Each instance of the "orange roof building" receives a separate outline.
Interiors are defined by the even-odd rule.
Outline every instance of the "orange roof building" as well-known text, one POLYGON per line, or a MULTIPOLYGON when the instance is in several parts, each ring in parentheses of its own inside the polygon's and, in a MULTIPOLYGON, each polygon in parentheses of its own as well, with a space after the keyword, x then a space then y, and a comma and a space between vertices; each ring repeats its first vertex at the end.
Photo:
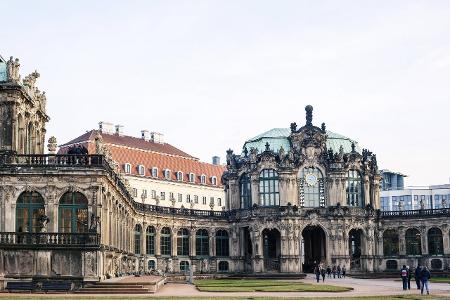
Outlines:
POLYGON ((136 201, 155 205, 181 207, 199 209, 206 209, 221 210, 226 208, 224 187, 221 182, 221 177, 225 169, 223 165, 202 162, 197 158, 165 142, 162 134, 142 130, 140 138, 124 135, 122 131, 122 126, 117 125, 114 132, 110 123, 100 122, 98 130, 91 130, 80 136, 60 146, 59 154, 67 153, 72 149, 86 149, 89 154, 99 153, 96 139, 101 139, 102 147, 110 153, 111 157, 118 165, 120 170, 131 185, 133 195, 136 201))

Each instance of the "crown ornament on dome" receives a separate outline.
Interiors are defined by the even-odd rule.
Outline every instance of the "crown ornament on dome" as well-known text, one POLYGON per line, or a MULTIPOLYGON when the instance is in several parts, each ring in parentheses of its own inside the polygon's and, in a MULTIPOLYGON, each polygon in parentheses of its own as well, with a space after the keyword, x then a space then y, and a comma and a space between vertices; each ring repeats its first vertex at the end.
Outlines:
POLYGON ((312 111, 313 113, 313 106, 309 105, 308 104, 305 108, 306 114, 306 126, 312 126, 312 122, 313 116, 312 111))

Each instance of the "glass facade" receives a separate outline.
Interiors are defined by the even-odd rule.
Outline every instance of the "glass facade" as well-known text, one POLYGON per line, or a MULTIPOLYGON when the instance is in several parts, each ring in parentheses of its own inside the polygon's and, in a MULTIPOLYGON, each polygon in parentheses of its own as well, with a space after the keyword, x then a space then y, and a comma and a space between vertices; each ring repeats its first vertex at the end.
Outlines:
POLYGON ((443 238, 441 230, 438 228, 430 228, 428 232, 428 251, 430 255, 442 255, 443 253, 443 238))
POLYGON ((134 237, 135 235, 134 252, 136 254, 141 254, 141 238, 142 228, 140 224, 136 224, 135 228, 134 237))
POLYGON ((189 231, 185 228, 181 228, 183 229, 178 230, 177 237, 177 255, 182 256, 189 256, 189 231))
POLYGON ((146 230, 146 253, 149 255, 154 255, 155 253, 155 228, 152 226, 148 226, 146 230))
POLYGON ((421 247, 421 235, 418 229, 411 228, 406 231, 405 236, 406 251, 406 255, 421 255, 422 252, 421 247))
POLYGON ((216 234, 216 256, 223 256, 221 257, 229 256, 229 237, 227 231, 223 230, 218 230, 216 234))
POLYGON ((166 227, 165 227, 161 229, 160 245, 161 249, 161 255, 166 256, 170 256, 171 254, 171 233, 170 228, 166 227))
POLYGON ((305 207, 325 207, 325 195, 323 175, 321 171, 317 168, 310 167, 312 168, 304 168, 300 173, 299 184, 300 206, 305 207))
POLYGON ((201 229, 196 232, 196 255, 199 256, 208 256, 209 254, 209 238, 208 233, 206 229, 201 229))
POLYGON ((271 169, 265 169, 260 172, 259 182, 259 186, 260 202, 262 206, 279 206, 280 202, 279 195, 279 179, 278 174, 275 170, 271 169))
POLYGON ((396 231, 392 229, 388 229, 390 230, 386 230, 383 234, 383 252, 385 256, 395 256, 399 254, 399 237, 396 231))

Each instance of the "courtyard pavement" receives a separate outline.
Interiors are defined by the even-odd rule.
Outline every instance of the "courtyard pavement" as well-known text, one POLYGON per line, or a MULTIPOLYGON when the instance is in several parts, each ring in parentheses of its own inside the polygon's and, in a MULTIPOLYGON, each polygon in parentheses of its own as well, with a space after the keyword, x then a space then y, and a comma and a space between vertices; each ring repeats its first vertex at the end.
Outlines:
MULTIPOLYGON (((330 279, 326 278, 325 284, 341 286, 352 287, 353 291, 335 293, 327 292, 225 292, 199 292, 194 285, 179 283, 167 283, 156 294, 138 294, 134 295, 126 294, 103 295, 81 294, 65 294, 64 298, 77 297, 84 297, 88 298, 97 297, 103 297, 107 298, 124 296, 128 298, 133 297, 196 297, 218 297, 222 298, 231 297, 268 297, 272 298, 281 297, 346 297, 369 296, 378 296, 420 294, 420 290, 415 289, 415 281, 410 282, 412 289, 408 291, 403 291, 401 281, 392 279, 356 279, 347 277, 342 279, 330 279)), ((450 297, 450 283, 430 283, 431 295, 437 295, 450 297)), ((46 298, 61 297, 61 294, 47 294, 43 295, 36 294, 32 294, 33 296, 46 298)), ((314 284, 323 284, 316 282, 312 275, 309 275, 301 281, 314 284)), ((124 278, 118 281, 134 282, 134 277, 124 278)), ((5 297, 10 297, 11 294, 0 293, 0 298, 5 297)), ((23 295, 30 296, 30 294, 21 294, 23 295)))

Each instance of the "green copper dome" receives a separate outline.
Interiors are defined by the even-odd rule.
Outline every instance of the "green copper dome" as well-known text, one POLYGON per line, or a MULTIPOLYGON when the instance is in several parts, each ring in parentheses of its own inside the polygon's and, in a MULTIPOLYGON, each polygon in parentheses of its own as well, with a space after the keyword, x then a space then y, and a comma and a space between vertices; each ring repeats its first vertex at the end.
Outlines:
MULTIPOLYGON (((282 147, 283 147, 285 151, 289 151, 291 147, 288 138, 292 131, 288 128, 274 128, 246 141, 244 145, 249 150, 252 148, 257 148, 259 153, 265 151, 265 144, 269 142, 270 149, 276 152, 282 147)), ((345 154, 351 152, 351 146, 353 142, 356 147, 356 152, 361 152, 357 142, 351 139, 336 133, 330 131, 326 131, 327 135, 327 139, 326 143, 327 149, 331 149, 335 152, 339 152, 340 145, 342 146, 345 154)))

